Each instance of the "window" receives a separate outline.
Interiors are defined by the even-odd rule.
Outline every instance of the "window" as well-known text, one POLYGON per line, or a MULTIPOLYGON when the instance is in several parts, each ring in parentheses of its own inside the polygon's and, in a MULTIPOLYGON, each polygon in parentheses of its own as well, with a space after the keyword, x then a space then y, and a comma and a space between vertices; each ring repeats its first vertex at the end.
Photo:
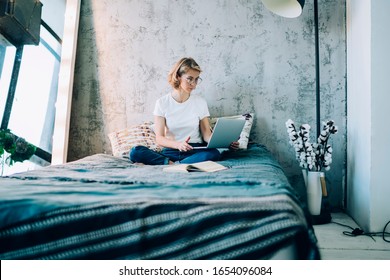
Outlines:
POLYGON ((41 0, 42 5, 42 18, 40 32, 40 45, 27 45, 19 47, 9 46, 0 46, 0 114, 2 118, 1 128, 8 128, 16 135, 24 138, 39 148, 31 160, 20 163, 15 163, 12 167, 4 166, 3 174, 9 174, 36 168, 40 166, 50 164, 53 138, 55 115, 55 105, 57 96, 59 72, 61 57, 61 37, 63 36, 66 0, 41 0))

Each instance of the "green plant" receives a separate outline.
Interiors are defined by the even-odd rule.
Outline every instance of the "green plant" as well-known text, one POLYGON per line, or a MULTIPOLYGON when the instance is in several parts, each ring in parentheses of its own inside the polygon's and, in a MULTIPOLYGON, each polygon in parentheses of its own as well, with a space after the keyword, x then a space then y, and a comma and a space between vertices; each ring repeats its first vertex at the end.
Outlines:
POLYGON ((36 150, 36 146, 29 143, 23 138, 19 137, 15 135, 8 129, 0 129, 0 156, 2 159, 2 164, 6 163, 7 165, 12 166, 16 162, 22 162, 31 158, 34 154, 36 150))

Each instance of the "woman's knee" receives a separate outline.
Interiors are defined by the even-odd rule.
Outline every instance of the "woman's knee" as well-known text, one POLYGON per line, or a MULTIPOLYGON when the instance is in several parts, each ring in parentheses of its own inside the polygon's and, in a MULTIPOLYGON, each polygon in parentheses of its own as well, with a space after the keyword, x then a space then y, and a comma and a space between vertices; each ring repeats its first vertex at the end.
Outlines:
POLYGON ((209 159, 213 161, 217 161, 221 160, 221 154, 216 148, 211 154, 212 159, 209 159))
POLYGON ((140 159, 141 154, 146 150, 148 149, 147 147, 143 146, 135 146, 130 149, 129 156, 130 160, 134 162, 138 162, 140 159))
POLYGON ((205 162, 206 160, 215 161, 219 161, 221 158, 221 154, 217 149, 213 149, 208 151, 203 154, 205 162))

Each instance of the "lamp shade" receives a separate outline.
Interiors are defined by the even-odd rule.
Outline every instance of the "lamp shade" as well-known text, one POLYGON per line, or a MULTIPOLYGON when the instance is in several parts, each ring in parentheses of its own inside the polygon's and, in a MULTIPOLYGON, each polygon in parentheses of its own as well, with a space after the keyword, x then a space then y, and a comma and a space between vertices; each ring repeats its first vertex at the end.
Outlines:
POLYGON ((299 16, 302 12, 304 6, 305 0, 262 0, 263 3, 267 9, 280 16, 288 18, 294 18, 299 16))

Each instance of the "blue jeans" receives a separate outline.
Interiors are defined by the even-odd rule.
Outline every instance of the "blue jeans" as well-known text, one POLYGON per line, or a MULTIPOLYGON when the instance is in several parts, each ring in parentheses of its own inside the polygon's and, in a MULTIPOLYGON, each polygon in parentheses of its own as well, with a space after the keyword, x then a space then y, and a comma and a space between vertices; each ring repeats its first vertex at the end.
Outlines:
MULTIPOLYGON (((213 161, 217 161, 221 159, 221 153, 216 149, 194 149, 190 151, 184 152, 180 152, 179 150, 170 148, 163 148, 161 152, 157 152, 150 149, 144 146, 134 146, 130 151, 130 160, 133 162, 141 163, 149 165, 165 165, 169 164, 169 160, 173 162, 184 163, 189 164, 209 160, 213 161)), ((196 144, 190 144, 193 146, 201 146, 196 144)))

